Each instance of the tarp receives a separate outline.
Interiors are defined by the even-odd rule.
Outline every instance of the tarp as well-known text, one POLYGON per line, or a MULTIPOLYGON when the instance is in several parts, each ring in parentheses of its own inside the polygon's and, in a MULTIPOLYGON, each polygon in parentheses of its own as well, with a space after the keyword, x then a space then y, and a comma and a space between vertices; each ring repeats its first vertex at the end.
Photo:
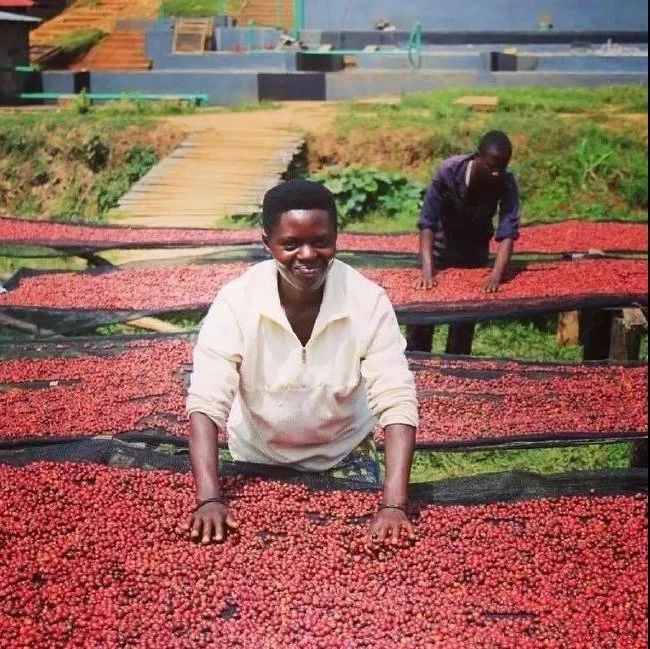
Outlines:
MULTIPOLYGON (((647 260, 624 260, 602 259, 530 264, 511 269, 497 293, 488 294, 482 289, 490 273, 483 269, 451 269, 439 272, 434 290, 423 291, 416 288, 419 278, 418 269, 361 269, 364 275, 385 288, 402 323, 437 323, 458 320, 483 320, 526 317, 533 315, 583 309, 616 308, 647 305, 647 260)), ((8 292, 0 295, 0 312, 61 333, 79 331, 110 322, 120 322, 140 316, 191 310, 206 311, 221 286, 243 273, 250 266, 242 263, 131 269, 98 268, 82 272, 54 272, 20 271, 4 285, 8 292)))
MULTIPOLYGON (((99 225, 81 225, 51 221, 39 221, 0 217, 0 245, 44 246, 72 253, 90 253, 110 249, 223 246, 260 244, 261 234, 259 229, 154 228, 99 225)), ((609 253, 648 252, 648 223, 569 221, 529 225, 521 228, 521 235, 515 246, 516 253, 531 254, 561 254, 584 253, 594 250, 609 253)), ((341 232, 338 238, 338 249, 344 251, 416 255, 418 250, 418 233, 380 234, 341 232)), ((498 244, 492 241, 492 252, 496 251, 498 244)))
MULTIPOLYGON (((88 338, 0 345, 0 447, 11 448, 40 440, 55 441, 111 435, 126 441, 157 447, 185 445, 189 429, 184 410, 194 336, 148 335, 88 338)), ((609 365, 598 363, 572 364, 526 363, 507 360, 442 357, 416 353, 407 355, 416 378, 421 420, 416 442, 419 448, 454 449, 479 448, 512 448, 573 444, 583 442, 629 440, 647 438, 647 364, 640 363, 609 365)), ((383 442, 381 431, 377 431, 379 443, 383 442)))

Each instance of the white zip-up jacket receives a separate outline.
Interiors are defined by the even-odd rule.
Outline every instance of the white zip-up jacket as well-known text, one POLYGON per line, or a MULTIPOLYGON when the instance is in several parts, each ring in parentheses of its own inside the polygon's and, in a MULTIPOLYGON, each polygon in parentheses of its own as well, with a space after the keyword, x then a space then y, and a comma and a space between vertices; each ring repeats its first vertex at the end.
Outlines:
POLYGON ((418 422, 417 402, 414 381, 404 354, 405 346, 393 308, 384 290, 344 263, 335 260, 327 277, 322 304, 309 341, 304 348, 292 329, 280 303, 275 263, 271 260, 256 265, 220 290, 203 322, 194 351, 194 362, 187 402, 187 413, 200 412, 210 417, 220 430, 227 431, 229 448, 234 460, 266 464, 280 464, 307 471, 327 470, 340 462, 374 429, 375 425, 404 424, 416 427, 418 422))

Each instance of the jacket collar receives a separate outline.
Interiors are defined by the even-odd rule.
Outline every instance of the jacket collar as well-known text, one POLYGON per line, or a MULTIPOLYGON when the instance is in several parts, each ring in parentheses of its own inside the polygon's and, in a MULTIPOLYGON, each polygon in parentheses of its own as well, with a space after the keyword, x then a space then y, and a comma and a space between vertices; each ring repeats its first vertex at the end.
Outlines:
MULTIPOLYGON (((311 336, 310 341, 316 338, 331 323, 349 316, 347 288, 347 265, 335 259, 330 269, 324 288, 323 300, 311 336)), ((270 319, 292 333, 293 331, 280 302, 278 287, 278 275, 274 260, 268 260, 260 264, 260 280, 257 285, 255 298, 259 307, 260 315, 270 319)))

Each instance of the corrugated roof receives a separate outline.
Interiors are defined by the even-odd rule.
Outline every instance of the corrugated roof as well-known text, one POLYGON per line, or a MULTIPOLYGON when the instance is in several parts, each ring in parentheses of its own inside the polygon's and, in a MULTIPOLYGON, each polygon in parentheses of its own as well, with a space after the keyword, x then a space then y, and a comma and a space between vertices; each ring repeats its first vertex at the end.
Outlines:
POLYGON ((0 11, 0 22, 17 22, 38 23, 42 20, 30 16, 2 11, 0 11))

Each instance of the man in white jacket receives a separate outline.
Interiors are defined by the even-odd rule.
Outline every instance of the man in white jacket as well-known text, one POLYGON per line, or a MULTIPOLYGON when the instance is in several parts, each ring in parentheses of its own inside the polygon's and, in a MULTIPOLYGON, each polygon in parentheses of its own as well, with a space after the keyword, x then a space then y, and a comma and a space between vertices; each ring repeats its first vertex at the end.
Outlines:
POLYGON ((336 470, 370 439, 377 421, 385 433, 386 471, 382 504, 370 524, 369 536, 376 541, 397 539, 404 528, 411 536, 414 531, 405 511, 418 415, 414 381, 404 354, 405 346, 391 303, 383 289, 335 258, 337 230, 336 209, 332 194, 320 184, 300 180, 284 182, 267 192, 263 206, 263 242, 274 258, 256 265, 218 293, 201 328, 194 354, 194 365, 186 404, 191 423, 190 454, 197 490, 197 505, 186 525, 191 537, 204 543, 223 540, 226 529, 238 526, 221 495, 218 471, 218 435, 226 435, 231 456, 236 461, 285 466, 312 472, 336 470))

